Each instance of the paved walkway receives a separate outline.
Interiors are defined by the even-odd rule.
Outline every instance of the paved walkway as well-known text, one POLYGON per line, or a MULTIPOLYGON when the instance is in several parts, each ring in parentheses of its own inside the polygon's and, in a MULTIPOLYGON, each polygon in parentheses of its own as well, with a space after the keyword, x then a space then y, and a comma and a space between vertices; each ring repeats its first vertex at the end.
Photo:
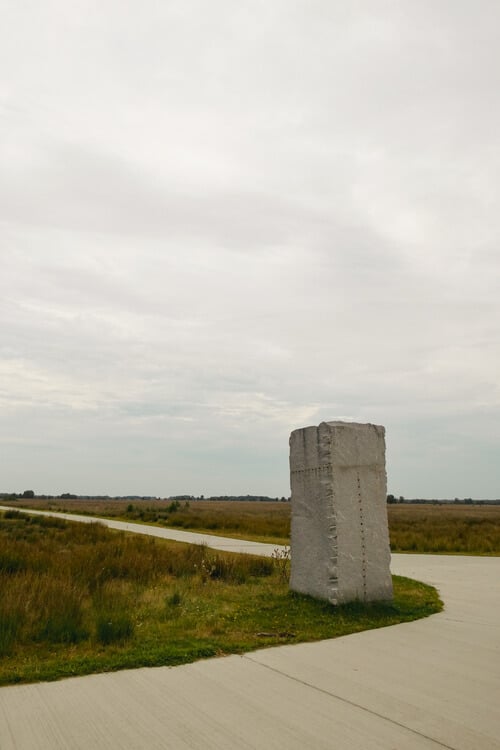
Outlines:
POLYGON ((61 518, 84 523, 100 522, 110 528, 123 531, 129 531, 145 535, 193 544, 204 544, 211 548, 223 551, 253 554, 265 556, 271 556, 278 545, 256 542, 206 534, 185 531, 138 523, 131 523, 83 515, 64 513, 52 511, 40 511, 11 506, 0 505, 0 511, 9 510, 15 510, 34 515, 42 515, 61 518))
MULTIPOLYGON (((500 558, 445 556, 393 555, 393 572, 425 580, 438 587, 445 602, 445 611, 424 620, 311 644, 279 647, 172 668, 141 669, 65 680, 59 682, 0 688, 0 750, 216 750, 260 749, 265 750, 415 750, 449 748, 456 750, 500 750, 500 558)), ((211 536, 210 545, 226 548, 226 540, 211 536)), ((231 539, 232 544, 243 552, 244 543, 231 539)))

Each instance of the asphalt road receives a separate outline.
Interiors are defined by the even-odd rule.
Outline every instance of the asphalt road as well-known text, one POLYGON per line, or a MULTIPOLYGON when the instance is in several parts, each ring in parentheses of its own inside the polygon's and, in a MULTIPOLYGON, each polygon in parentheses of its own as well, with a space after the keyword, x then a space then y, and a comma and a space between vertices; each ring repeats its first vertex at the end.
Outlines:
MULTIPOLYGON (((189 749, 336 750, 413 750, 447 748, 458 750, 500 750, 500 558, 420 555, 392 555, 392 571, 435 584, 445 603, 445 612, 423 620, 311 644, 278 647, 171 668, 140 669, 64 680, 59 682, 0 688, 0 750, 185 750, 189 749)), ((261 553, 264 546, 217 537, 205 537, 211 547, 261 553)), ((189 541, 198 535, 174 532, 176 538, 189 541)), ((151 527, 158 536, 169 531, 151 527)), ((274 548, 271 544, 264 549, 270 555, 274 548)))

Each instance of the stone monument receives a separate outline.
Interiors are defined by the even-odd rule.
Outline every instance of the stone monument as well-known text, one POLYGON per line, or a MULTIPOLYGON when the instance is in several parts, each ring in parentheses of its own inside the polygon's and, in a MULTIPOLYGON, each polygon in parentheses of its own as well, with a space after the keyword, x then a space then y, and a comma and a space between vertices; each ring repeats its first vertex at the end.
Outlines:
POLYGON ((385 428, 377 425, 334 421, 294 430, 290 437, 291 505, 291 566, 290 589, 338 604, 358 600, 363 602, 392 599, 392 581, 390 571, 390 552, 386 501, 385 428))

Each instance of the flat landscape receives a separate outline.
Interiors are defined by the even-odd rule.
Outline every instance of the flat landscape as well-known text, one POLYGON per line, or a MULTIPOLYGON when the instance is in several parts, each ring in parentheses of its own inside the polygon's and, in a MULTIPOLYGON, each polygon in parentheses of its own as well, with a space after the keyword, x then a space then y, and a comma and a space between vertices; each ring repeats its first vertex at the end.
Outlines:
MULTIPOLYGON (((272 559, 212 551, 203 546, 150 538, 108 529, 97 523, 79 524, 63 519, 24 514, 21 507, 104 517, 135 523, 285 544, 289 541, 290 503, 278 502, 184 501, 35 499, 15 501, 15 510, 0 512, 0 684, 55 679, 61 677, 130 667, 180 664, 210 656, 244 652, 264 646, 319 640, 414 619, 439 611, 441 604, 434 589, 406 579, 394 577, 395 600, 392 604, 333 606, 288 592, 289 557, 278 549, 272 559)), ((500 555, 500 507, 492 505, 426 505, 399 504, 387 506, 393 552, 486 555, 500 555)))
POLYGON ((431 505, 407 504, 388 505, 389 526, 392 552, 433 553, 484 555, 500 555, 500 505, 462 505, 452 504, 431 505))
POLYGON ((112 530, 99 523, 80 524, 66 519, 25 514, 15 509, 0 514, 0 684, 36 681, 141 666, 176 665, 206 657, 251 651, 265 646, 319 640, 412 620, 440 611, 441 603, 433 588, 405 578, 394 577, 394 601, 374 604, 355 603, 337 606, 288 592, 288 554, 278 551, 274 557, 261 557, 214 551, 202 545, 185 544, 112 530))
MULTIPOLYGON (((286 502, 206 501, 174 502, 170 500, 142 500, 130 502, 123 500, 71 500, 55 498, 51 500, 33 499, 27 501, 17 500, 16 506, 101 516, 188 530, 205 532, 278 544, 288 544, 290 531, 290 504, 286 502)), ((402 552, 500 555, 500 505, 428 504, 404 504, 388 504, 389 526, 392 552, 402 552)))
MULTIPOLYGON (((183 536, 186 532, 160 527, 160 518, 146 527, 144 517, 158 509, 147 503, 124 508, 126 521, 109 520, 110 524, 129 529, 134 513, 144 536, 109 529, 80 511, 81 525, 62 517, 43 517, 12 510, 0 512, 0 685, 0 745, 8 750, 98 747, 107 750, 117 747, 187 748, 240 746, 242 735, 249 747, 275 746, 286 736, 288 748, 330 747, 332 735, 345 748, 387 747, 497 750, 498 621, 498 557, 453 554, 453 546, 478 547, 477 527, 484 532, 488 549, 497 549, 498 513, 495 507, 412 506, 389 508, 393 526, 415 532, 419 541, 435 526, 433 542, 452 554, 394 554, 392 562, 395 597, 394 604, 334 607, 287 592, 288 558, 282 554, 269 557, 274 545, 253 545, 264 557, 227 554, 227 539, 205 535, 207 546, 166 541, 155 535, 183 536), (141 666, 180 665, 174 669, 134 669, 141 666), (280 644, 297 644, 290 648, 260 648, 280 644), (85 679, 58 680, 63 677, 88 675, 85 679), (442 606, 434 585, 443 596, 445 610, 442 606), (222 659, 204 658, 234 654, 222 659)), ((237 525, 250 510, 221 503, 219 523, 237 525)), ((159 515, 189 514, 193 504, 180 508, 167 502, 159 515)), ((259 512, 263 519, 270 509, 259 503, 259 512)), ((273 517, 290 510, 273 508, 273 517)))

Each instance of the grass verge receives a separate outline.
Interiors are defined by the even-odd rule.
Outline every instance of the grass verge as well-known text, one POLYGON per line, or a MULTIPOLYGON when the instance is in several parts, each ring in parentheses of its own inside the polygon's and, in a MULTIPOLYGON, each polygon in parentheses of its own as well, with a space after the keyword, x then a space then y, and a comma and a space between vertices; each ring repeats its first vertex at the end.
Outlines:
POLYGON ((408 579, 394 577, 394 602, 363 605, 358 603, 338 607, 289 592, 281 561, 250 556, 216 553, 206 548, 110 531, 99 524, 75 524, 63 520, 5 512, 0 519, 0 684, 5 685, 144 666, 176 665, 208 657, 250 651, 264 646, 319 640, 417 619, 439 611, 443 607, 434 588, 408 579))

